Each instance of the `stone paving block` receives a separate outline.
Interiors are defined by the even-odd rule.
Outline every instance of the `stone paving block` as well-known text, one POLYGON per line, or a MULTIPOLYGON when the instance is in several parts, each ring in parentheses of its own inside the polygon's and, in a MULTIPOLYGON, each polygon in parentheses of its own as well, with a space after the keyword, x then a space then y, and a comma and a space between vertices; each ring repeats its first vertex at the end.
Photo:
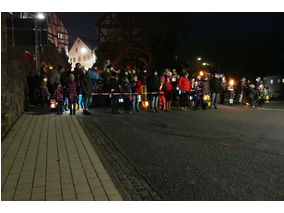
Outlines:
POLYGON ((41 193, 45 194, 45 186, 40 186, 36 187, 33 187, 32 190, 32 194, 36 194, 41 193))
POLYGON ((23 183, 21 184, 20 182, 17 186, 16 191, 31 191, 32 187, 32 183, 23 183))
MULTIPOLYGON (((20 174, 10 174, 7 178, 6 183, 10 183, 14 182, 14 183, 18 182, 18 181, 20 174)), ((3 179, 4 181, 4 178, 3 179)))
POLYGON ((75 190, 74 187, 75 187, 73 183, 69 183, 71 184, 62 184, 62 190, 63 194, 65 192, 74 192, 75 194, 75 190))
POLYGON ((15 188, 4 188, 1 192, 1 199, 4 200, 12 200, 13 198, 13 196, 15 192, 15 188))
POLYGON ((91 187, 102 187, 102 185, 100 181, 97 177, 92 177, 88 178, 88 181, 91 187))
POLYGON ((105 174, 98 173, 98 176, 101 181, 106 180, 106 181, 110 181, 111 180, 108 174, 107 173, 105 174))
POLYGON ((71 184, 72 183, 73 185, 73 180, 71 176, 66 177, 68 176, 62 176, 61 179, 61 183, 64 184, 71 184))
POLYGON ((60 195, 46 195, 46 201, 62 201, 62 196, 60 195))
POLYGON ((45 193, 32 193, 32 195, 31 200, 34 201, 45 201, 45 193))
POLYGON ((106 194, 103 188, 101 187, 91 187, 92 193, 96 199, 96 197, 98 197, 102 196, 106 196, 106 194))
POLYGON ((45 177, 41 177, 43 178, 35 178, 33 184, 34 187, 45 186, 46 181, 45 177))
POLYGON ((81 193, 87 193, 85 192, 91 193, 90 187, 89 187, 88 183, 83 183, 81 184, 75 184, 75 186, 76 194, 81 193))
POLYGON ((32 183, 33 181, 34 172, 22 172, 19 180, 19 183, 32 183))
POLYGON ((59 181, 57 182, 52 181, 50 182, 46 182, 46 190, 47 192, 52 191, 61 191, 61 186, 59 181))
POLYGON ((48 173, 46 177, 47 181, 51 181, 49 182, 55 181, 59 181, 60 179, 60 174, 58 173, 48 173))
POLYGON ((24 191, 20 190, 22 191, 16 191, 15 195, 13 200, 17 201, 24 200, 30 200, 31 193, 30 191, 22 190, 24 191))
POLYGON ((68 191, 63 191, 63 200, 66 200, 64 201, 69 200, 77 200, 76 195, 74 190, 74 188, 72 192, 72 190, 68 191))
POLYGON ((94 199, 92 194, 90 193, 79 193, 78 195, 77 193, 78 201, 93 201, 94 199))
POLYGON ((5 187, 10 188, 15 188, 17 186, 17 182, 15 181, 9 181, 9 180, 5 182, 5 187))
POLYGON ((94 169, 86 169, 85 171, 87 178, 96 177, 98 178, 98 176, 94 169))
POLYGON ((73 180, 74 184, 86 183, 87 181, 86 177, 74 176, 73 175, 73 180))
POLYGON ((105 195, 101 195, 99 196, 95 196, 95 200, 98 201, 109 201, 108 197, 105 195))
POLYGON ((123 200, 120 194, 116 194, 112 195, 108 195, 108 196, 111 202, 112 201, 123 201, 123 200))

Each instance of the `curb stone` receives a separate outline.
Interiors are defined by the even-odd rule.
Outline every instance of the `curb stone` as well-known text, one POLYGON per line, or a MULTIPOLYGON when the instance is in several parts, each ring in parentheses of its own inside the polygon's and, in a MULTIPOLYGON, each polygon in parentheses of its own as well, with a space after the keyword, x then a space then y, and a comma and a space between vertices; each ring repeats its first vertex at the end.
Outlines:
POLYGON ((115 184, 117 185, 125 200, 142 201, 159 201, 163 199, 150 187, 146 180, 137 170, 132 164, 114 144, 108 136, 104 132, 93 118, 94 117, 88 116, 90 117, 79 117, 78 119, 84 130, 87 136, 94 147, 102 161, 107 170, 113 170, 109 173, 114 173, 115 177, 110 174, 114 180, 115 184))

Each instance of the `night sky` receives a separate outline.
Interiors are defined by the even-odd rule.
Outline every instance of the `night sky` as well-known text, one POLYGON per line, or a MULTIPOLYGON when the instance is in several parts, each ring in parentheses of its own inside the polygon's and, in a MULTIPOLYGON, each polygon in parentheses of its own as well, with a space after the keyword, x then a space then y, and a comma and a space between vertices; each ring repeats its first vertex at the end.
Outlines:
MULTIPOLYGON (((183 13, 176 22, 174 26, 180 34, 178 43, 179 51, 185 52, 188 51, 191 55, 202 56, 206 58, 210 61, 219 65, 222 72, 227 72, 231 74, 253 76, 284 72, 284 13, 183 13)), ((72 42, 78 35, 98 39, 93 27, 96 23, 103 15, 103 13, 89 13, 60 13, 66 26, 71 34, 72 42)), ((155 25, 155 17, 158 13, 143 13, 146 22, 150 20, 151 24, 150 29, 159 29, 160 26, 155 25)), ((169 13, 165 15, 169 17, 173 14, 169 13)))

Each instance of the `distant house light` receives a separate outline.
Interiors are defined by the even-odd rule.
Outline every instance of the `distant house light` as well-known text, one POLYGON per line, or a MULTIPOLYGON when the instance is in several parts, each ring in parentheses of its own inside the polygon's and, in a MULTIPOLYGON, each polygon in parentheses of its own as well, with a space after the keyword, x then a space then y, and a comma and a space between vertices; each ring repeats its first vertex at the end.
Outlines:
POLYGON ((284 78, 282 78, 282 83, 284 83, 284 78))
POLYGON ((271 78, 270 83, 273 84, 273 79, 272 80, 271 78))
POLYGON ((87 51, 88 50, 84 47, 83 47, 80 49, 81 53, 85 54, 87 51))

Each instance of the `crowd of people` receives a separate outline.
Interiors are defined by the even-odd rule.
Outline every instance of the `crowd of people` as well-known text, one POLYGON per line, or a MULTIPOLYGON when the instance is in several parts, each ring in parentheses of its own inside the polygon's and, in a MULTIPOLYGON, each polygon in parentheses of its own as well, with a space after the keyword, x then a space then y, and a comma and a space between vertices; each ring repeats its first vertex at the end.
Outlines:
POLYGON ((127 113, 139 112, 142 107, 152 112, 166 111, 171 113, 172 105, 183 111, 187 111, 191 108, 194 110, 211 108, 217 110, 219 99, 221 104, 225 104, 227 93, 234 98, 237 94, 239 104, 243 104, 243 99, 246 98, 251 107, 255 107, 257 103, 262 107, 266 97, 264 85, 259 76, 254 83, 243 77, 237 85, 233 82, 227 83, 226 77, 217 73, 212 75, 208 72, 190 76, 189 72, 184 69, 179 73, 174 69, 167 68, 160 74, 156 71, 150 73, 147 69, 137 72, 134 68, 115 69, 108 59, 103 70, 99 70, 96 63, 87 70, 78 62, 72 71, 71 66, 65 68, 59 65, 54 69, 51 67, 47 69, 43 65, 36 79, 37 82, 34 87, 35 92, 39 90, 39 95, 41 103, 49 105, 51 99, 55 100, 56 106, 57 114, 61 114, 65 111, 70 111, 70 115, 75 115, 77 110, 83 110, 83 114, 90 115, 89 108, 92 103, 94 104, 95 96, 102 92, 109 93, 105 98, 105 104, 111 106, 113 115, 121 112, 120 107, 123 103, 124 112, 127 113))

